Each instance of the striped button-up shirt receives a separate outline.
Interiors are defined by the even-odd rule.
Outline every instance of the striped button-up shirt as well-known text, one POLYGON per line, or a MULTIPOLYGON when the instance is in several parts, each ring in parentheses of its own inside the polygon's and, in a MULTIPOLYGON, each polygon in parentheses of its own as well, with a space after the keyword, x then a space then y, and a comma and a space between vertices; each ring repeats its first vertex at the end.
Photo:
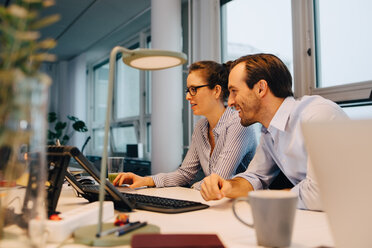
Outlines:
MULTIPOLYGON (((246 168, 255 153, 257 143, 255 134, 254 127, 243 127, 240 123, 240 119, 238 112, 228 107, 223 114, 215 127, 212 131, 214 136, 215 144, 214 150, 211 155, 211 146, 209 142, 208 135, 209 124, 206 118, 199 120, 195 126, 190 147, 182 164, 176 171, 168 173, 162 173, 152 176, 155 183, 156 187, 181 186, 189 185, 201 168, 206 176, 215 173, 226 179, 231 178, 235 173, 238 167, 242 166, 246 168)), ((199 190, 202 182, 200 181, 195 183, 192 187, 199 190)))

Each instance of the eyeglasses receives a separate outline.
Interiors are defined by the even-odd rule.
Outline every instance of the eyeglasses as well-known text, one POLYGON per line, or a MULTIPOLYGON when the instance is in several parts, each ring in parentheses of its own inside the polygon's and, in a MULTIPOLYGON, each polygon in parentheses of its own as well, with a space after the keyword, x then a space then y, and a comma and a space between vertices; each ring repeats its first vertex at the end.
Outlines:
POLYGON ((193 86, 186 88, 185 93, 185 94, 190 93, 191 96, 195 96, 197 93, 197 89, 200 88, 207 86, 210 86, 208 85, 203 85, 199 86, 193 86))

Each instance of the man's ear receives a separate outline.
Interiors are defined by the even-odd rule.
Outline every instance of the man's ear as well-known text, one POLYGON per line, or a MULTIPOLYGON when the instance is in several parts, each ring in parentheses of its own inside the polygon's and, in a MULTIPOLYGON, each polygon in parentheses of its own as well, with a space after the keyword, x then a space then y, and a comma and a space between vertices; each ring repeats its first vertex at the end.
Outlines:
POLYGON ((269 90, 268 85, 266 80, 261 80, 256 84, 257 86, 257 90, 256 92, 259 97, 262 97, 266 95, 268 91, 269 90))

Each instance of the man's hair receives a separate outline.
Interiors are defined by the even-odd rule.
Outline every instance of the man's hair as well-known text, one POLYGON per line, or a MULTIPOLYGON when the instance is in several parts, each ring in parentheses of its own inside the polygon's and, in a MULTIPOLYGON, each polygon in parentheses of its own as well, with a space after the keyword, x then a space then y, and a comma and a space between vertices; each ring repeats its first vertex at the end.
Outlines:
POLYGON ((194 71, 200 71, 205 79, 207 84, 208 84, 208 88, 213 89, 216 85, 220 85, 222 90, 222 100, 227 100, 228 96, 229 96, 228 85, 228 79, 230 64, 232 62, 229 62, 222 64, 217 63, 213 61, 199 61, 190 65, 188 69, 190 73, 194 71))
POLYGON ((231 69, 243 61, 245 65, 246 77, 245 81, 247 85, 251 90, 255 84, 261 80, 265 80, 268 84, 268 86, 273 94, 277 97, 284 98, 288 96, 293 96, 292 85, 292 77, 288 69, 284 63, 280 59, 274 55, 270 54, 254 54, 240 57, 231 64, 231 69))

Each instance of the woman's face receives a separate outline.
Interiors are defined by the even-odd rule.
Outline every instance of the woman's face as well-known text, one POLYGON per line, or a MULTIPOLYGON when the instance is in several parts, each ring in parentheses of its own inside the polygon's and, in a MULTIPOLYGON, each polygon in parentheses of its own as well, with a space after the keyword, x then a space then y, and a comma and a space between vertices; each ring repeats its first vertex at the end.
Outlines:
POLYGON ((186 95, 186 99, 190 102, 194 115, 207 115, 212 112, 216 105, 216 101, 220 101, 216 97, 216 93, 215 89, 211 89, 207 86, 198 88, 193 91, 191 87, 196 87, 205 85, 209 85, 208 84, 203 76, 202 71, 198 70, 190 72, 187 78, 187 86, 189 91, 186 95), (191 93, 195 93, 196 90, 196 93, 193 97, 191 93))

